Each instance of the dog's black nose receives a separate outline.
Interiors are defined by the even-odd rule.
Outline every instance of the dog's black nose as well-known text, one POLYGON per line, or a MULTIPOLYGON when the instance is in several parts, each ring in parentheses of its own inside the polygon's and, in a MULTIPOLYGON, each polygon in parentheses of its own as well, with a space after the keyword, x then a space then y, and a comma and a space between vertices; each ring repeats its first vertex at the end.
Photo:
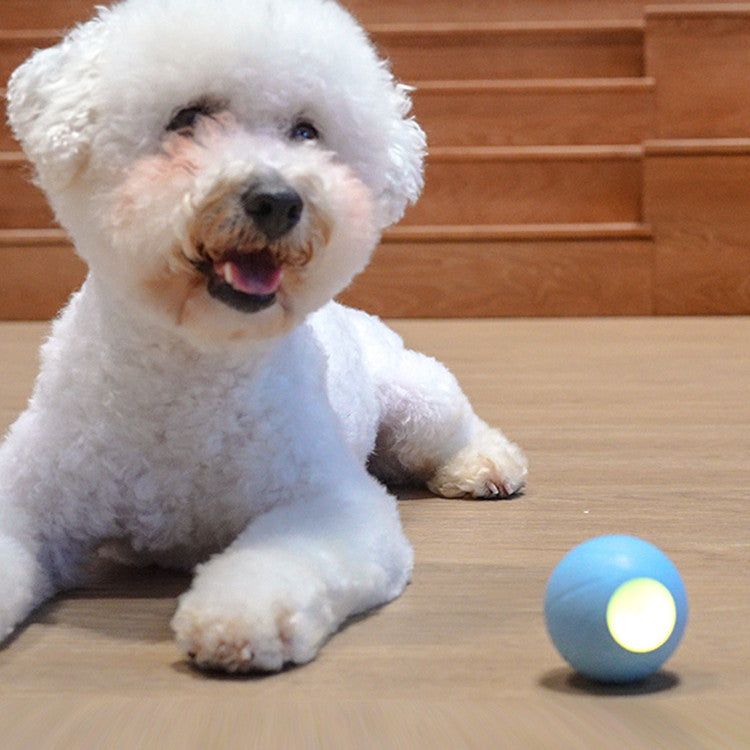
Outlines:
POLYGON ((267 179, 255 183, 243 194, 241 199, 244 210, 252 219, 257 227, 266 237, 270 241, 280 238, 290 231, 299 221, 303 210, 303 201, 299 194, 287 184, 279 179, 267 179))

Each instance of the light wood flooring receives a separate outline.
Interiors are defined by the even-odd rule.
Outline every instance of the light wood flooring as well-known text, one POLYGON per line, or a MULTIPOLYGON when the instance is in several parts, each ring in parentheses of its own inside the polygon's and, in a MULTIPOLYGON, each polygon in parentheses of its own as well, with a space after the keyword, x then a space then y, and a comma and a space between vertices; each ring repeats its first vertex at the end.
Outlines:
MULTIPOLYGON (((41 609, 0 652, 0 743, 3 748, 552 748, 666 748, 719 750, 750 747, 750 426, 750 318, 404 321, 393 324, 411 344, 446 361, 460 379, 479 412, 525 446, 532 463, 526 495, 504 502, 447 501, 418 492, 405 495, 399 507, 417 558, 414 580, 400 600, 346 626, 310 665, 273 676, 236 679, 207 676, 188 667, 173 644, 168 623, 187 576, 107 567, 89 588, 67 594, 41 609), (692 610, 683 643, 661 672, 635 688, 598 688, 576 677, 555 652, 545 632, 541 605, 547 578, 560 557, 578 542, 605 533, 632 533, 659 545, 682 571, 692 610)), ((22 409, 36 371, 36 351, 45 324, 0 324, 0 432, 22 409)))

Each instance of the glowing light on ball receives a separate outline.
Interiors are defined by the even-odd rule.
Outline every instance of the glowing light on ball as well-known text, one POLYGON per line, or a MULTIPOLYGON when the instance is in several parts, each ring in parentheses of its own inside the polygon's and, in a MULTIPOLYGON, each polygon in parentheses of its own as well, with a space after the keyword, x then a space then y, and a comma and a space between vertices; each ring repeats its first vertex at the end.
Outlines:
POLYGON ((666 586, 651 578, 635 578, 621 585, 613 594, 607 607, 606 620, 611 635, 618 644, 627 650, 638 653, 644 653, 652 651, 663 645, 673 632, 677 618, 676 606, 673 598, 666 586))

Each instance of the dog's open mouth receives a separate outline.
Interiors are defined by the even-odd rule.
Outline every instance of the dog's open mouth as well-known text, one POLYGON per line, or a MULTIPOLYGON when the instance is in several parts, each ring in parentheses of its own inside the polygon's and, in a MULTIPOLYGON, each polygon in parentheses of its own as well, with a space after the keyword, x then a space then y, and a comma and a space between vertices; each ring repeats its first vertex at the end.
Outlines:
POLYGON ((216 261, 206 261, 200 265, 200 270, 208 276, 207 291, 212 297, 237 310, 248 313, 257 312, 274 304, 281 282, 283 270, 268 248, 252 252, 231 251, 216 261))

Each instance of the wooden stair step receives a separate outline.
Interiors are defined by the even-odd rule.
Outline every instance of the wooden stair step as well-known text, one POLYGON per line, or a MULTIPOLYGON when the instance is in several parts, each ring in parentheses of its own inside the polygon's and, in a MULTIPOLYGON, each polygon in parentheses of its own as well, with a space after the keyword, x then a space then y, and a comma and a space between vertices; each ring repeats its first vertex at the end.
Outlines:
POLYGON ((649 6, 646 15, 646 54, 648 74, 657 79, 656 102, 656 137, 666 139, 728 137, 742 137, 750 134, 750 97, 748 93, 747 72, 750 67, 750 3, 718 5, 704 3, 693 5, 649 6))
POLYGON ((96 5, 103 4, 92 0, 45 0, 41 3, 37 0, 3 0, 2 15, 2 29, 14 29, 23 30, 31 28, 37 29, 67 29, 76 23, 87 19, 91 16, 96 5))
POLYGON ((34 49, 48 47, 60 40, 60 33, 50 29, 32 30, 25 29, 21 30, 7 30, 4 16, 2 17, 0 31, 0 85, 5 85, 10 75, 16 67, 28 58, 34 49))
POLYGON ((53 317, 75 289, 79 287, 85 276, 85 265, 75 254, 67 237, 62 230, 0 230, 0 267, 4 270, 0 276, 0 320, 43 320, 53 317))
MULTIPOLYGON (((489 148, 435 148, 428 158, 426 188, 422 199, 408 211, 404 221, 409 224, 465 224, 618 222, 639 221, 640 204, 642 148, 634 146, 561 147, 489 148)), ((0 228, 43 228, 54 226, 54 219, 43 194, 30 182, 31 170, 20 153, 2 153, 0 157, 0 228)))
POLYGON ((0 157, 0 228, 5 229, 34 228, 46 228, 54 225, 54 217, 44 195, 32 182, 32 169, 21 152, 1 152, 0 157))
POLYGON ((555 147, 435 148, 429 155, 426 170, 426 187, 421 200, 407 211, 403 222, 410 225, 635 222, 641 219, 642 148, 634 146, 559 146, 555 147))
POLYGON ((7 152, 18 151, 20 147, 13 137, 7 119, 6 89, 0 87, 0 152, 7 152))
MULTIPOLYGON (((475 316, 651 314, 651 271, 653 249, 648 226, 636 224, 592 225, 491 227, 398 227, 387 232, 370 266, 341 297, 342 301, 387 316, 475 316)), ((0 319, 48 319, 55 314, 85 278, 85 268, 62 230, 0 230, 0 261, 5 272, 0 276, 0 319)))
POLYGON ((413 95, 415 116, 427 133, 429 146, 503 146, 593 144, 628 144, 639 143, 653 136, 655 81, 651 78, 598 79, 507 80, 477 81, 427 81, 419 83, 413 95))
POLYGON ((637 77, 643 76, 643 24, 638 22, 594 21, 588 22, 505 23, 387 24, 372 25, 369 29, 378 49, 390 60, 396 76, 405 80, 546 78, 637 77))
POLYGON ((408 317, 578 316, 591 315, 650 315, 653 311, 653 243, 644 227, 639 236, 579 237, 574 234, 543 237, 545 229, 525 235, 517 230, 515 238, 504 232, 493 238, 490 232, 479 233, 471 240, 468 236, 421 241, 389 231, 368 267, 340 297, 342 301, 383 316, 408 317))
MULTIPOLYGON (((560 3, 544 0, 341 0, 364 24, 438 21, 443 22, 533 21, 610 19, 633 20, 641 19, 648 0, 566 0, 560 3)), ((93 0, 3 0, 2 26, 7 29, 46 28, 63 29, 88 18, 99 3, 93 0)), ((691 0, 695 3, 706 4, 704 0, 691 0)))
MULTIPOLYGON (((643 24, 638 22, 609 21, 561 22, 520 23, 373 24, 368 29, 379 50, 391 60, 395 74, 401 79, 430 80, 445 78, 468 79, 624 77, 643 76, 643 24)), ((60 35, 53 30, 5 30, 0 30, 0 82, 4 83, 12 71, 37 48, 49 46, 57 42, 60 35)))
MULTIPOLYGON (((415 115, 426 132, 430 146, 500 146, 639 143, 654 136, 654 114, 655 82, 650 78, 604 79, 583 79, 460 81, 421 81, 413 95, 415 115)), ((0 88, 0 151, 18 150, 18 145, 11 135, 5 111, 5 91, 0 88)))

